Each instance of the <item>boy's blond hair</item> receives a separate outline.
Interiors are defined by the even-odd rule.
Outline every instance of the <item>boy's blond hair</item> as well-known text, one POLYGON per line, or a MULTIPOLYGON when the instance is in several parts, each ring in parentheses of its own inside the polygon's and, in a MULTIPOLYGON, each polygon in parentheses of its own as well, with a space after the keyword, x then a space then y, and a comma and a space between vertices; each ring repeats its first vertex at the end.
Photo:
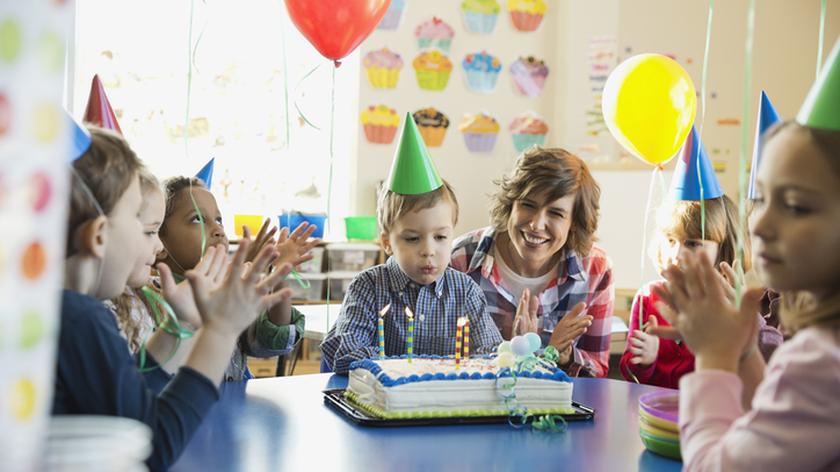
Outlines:
POLYGON ((389 234, 398 219, 412 211, 418 211, 434 207, 438 202, 443 200, 451 203, 453 208, 453 226, 458 222, 459 206, 453 189, 447 181, 443 180, 443 185, 437 189, 422 194, 412 195, 404 195, 396 193, 383 186, 379 194, 377 206, 377 215, 379 230, 389 234))
MULTIPOLYGON (((714 263, 716 268, 722 261, 732 265, 737 257, 737 243, 739 223, 737 206, 728 196, 724 195, 718 198, 704 200, 705 212, 705 236, 703 232, 701 217, 703 209, 700 201, 676 201, 662 207, 658 216, 659 220, 659 237, 655 244, 655 254, 654 258, 660 271, 665 269, 666 262, 663 258, 663 250, 669 243, 668 239, 674 239, 682 241, 703 239, 716 242, 720 245, 714 263)), ((751 266, 751 251, 750 242, 744 227, 744 244, 743 271, 748 272, 751 266)))
POLYGON ((91 136, 91 144, 88 150, 78 159, 73 162, 73 174, 71 181, 67 239, 67 258, 75 253, 74 240, 78 229, 85 223, 98 217, 100 210, 106 215, 110 214, 118 201, 143 167, 140 161, 125 140, 119 135, 111 131, 88 125, 91 136))

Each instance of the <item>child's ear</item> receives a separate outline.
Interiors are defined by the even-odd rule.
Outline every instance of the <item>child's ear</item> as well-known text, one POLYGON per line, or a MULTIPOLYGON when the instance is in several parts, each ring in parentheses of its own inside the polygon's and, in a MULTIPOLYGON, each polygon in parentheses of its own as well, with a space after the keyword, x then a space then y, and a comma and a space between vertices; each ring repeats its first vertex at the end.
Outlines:
POLYGON ((107 217, 100 215, 94 219, 86 222, 79 229, 77 235, 76 245, 80 253, 98 258, 104 258, 108 239, 107 232, 107 217))
POLYGON ((388 256, 392 256, 393 254, 389 238, 389 233, 382 231, 379 236, 381 245, 385 252, 388 256))

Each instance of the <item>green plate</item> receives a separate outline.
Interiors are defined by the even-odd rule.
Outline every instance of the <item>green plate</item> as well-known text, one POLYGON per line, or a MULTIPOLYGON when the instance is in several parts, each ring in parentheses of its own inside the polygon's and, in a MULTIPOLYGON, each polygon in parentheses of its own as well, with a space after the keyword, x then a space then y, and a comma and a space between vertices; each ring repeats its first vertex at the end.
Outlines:
POLYGON ((645 447, 652 452, 676 460, 681 460, 681 455, 679 443, 653 436, 643 431, 640 431, 640 436, 645 447))

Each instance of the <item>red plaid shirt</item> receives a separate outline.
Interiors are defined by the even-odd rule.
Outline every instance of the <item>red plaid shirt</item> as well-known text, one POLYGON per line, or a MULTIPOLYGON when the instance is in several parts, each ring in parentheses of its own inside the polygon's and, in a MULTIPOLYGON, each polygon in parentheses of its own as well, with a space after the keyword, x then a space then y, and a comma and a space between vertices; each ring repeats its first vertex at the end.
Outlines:
MULTIPOLYGON (((593 322, 585 334, 579 337, 573 345, 573 360, 567 371, 570 375, 606 377, 609 366, 609 357, 611 322, 615 298, 611 263, 602 249, 593 247, 589 255, 582 257, 571 251, 559 265, 557 277, 551 280, 543 292, 537 295, 541 305, 538 311, 540 334, 546 347, 556 324, 579 302, 586 302, 586 314, 593 316, 593 322)), ((495 236, 495 229, 488 227, 469 232, 455 241, 450 263, 452 267, 470 275, 481 288, 487 301, 487 309, 505 339, 511 339, 513 322, 516 312, 517 302, 506 286, 491 251, 495 236)))

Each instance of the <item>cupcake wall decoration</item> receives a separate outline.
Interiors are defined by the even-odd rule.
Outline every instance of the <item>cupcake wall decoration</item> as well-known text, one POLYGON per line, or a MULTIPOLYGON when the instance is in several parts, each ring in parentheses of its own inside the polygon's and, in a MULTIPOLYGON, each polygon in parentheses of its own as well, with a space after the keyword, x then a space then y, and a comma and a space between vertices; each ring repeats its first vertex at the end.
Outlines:
POLYGON ((437 49, 433 49, 420 54, 414 59, 413 64, 418 85, 421 89, 433 91, 440 91, 445 89, 450 77, 453 65, 447 56, 437 49))
POLYGON ((450 123, 449 118, 441 112, 431 107, 415 111, 412 116, 425 142, 428 147, 438 147, 442 145, 447 129, 450 123))
POLYGON ((508 0, 507 4, 514 28, 523 32, 532 32, 538 29, 542 21, 547 10, 547 3, 543 0, 508 0))
POLYGON ((496 25, 498 16, 500 11, 500 6, 497 0, 464 0, 461 4, 461 11, 465 26, 469 32, 481 34, 488 34, 492 33, 496 25))
POLYGON ((544 61, 532 56, 521 57, 510 66, 510 73, 516 89, 520 94, 530 97, 537 97, 541 94, 545 86, 549 70, 544 61))
POLYGON ((395 88, 399 79, 400 72, 403 66, 403 61, 400 55, 385 48, 368 52, 363 59, 363 65, 366 71, 368 80, 372 87, 380 89, 391 89, 395 88))
POLYGON ((394 30, 398 29, 402 19, 403 14, 408 0, 391 0, 391 3, 388 9, 378 25, 377 24, 377 29, 386 30, 394 30))
POLYGON ((483 93, 490 93, 495 89, 502 66, 498 58, 485 52, 481 52, 467 55, 462 62, 462 66, 468 86, 472 91, 483 93))
POLYGON ((418 25, 415 31, 415 36, 419 49, 434 48, 438 49, 448 54, 455 34, 454 30, 449 24, 437 17, 433 18, 418 25))
POLYGON ((541 145, 545 144, 545 139, 548 132, 548 124, 543 120, 534 112, 527 112, 520 115, 510 123, 509 128, 512 136, 515 149, 520 153, 535 145, 541 145))
POLYGON ((470 152, 477 153, 489 153, 493 151, 500 128, 498 121, 490 115, 482 113, 465 115, 459 126, 459 130, 463 133, 465 144, 470 152))
POLYGON ((400 119, 395 109, 389 107, 385 105, 372 105, 361 111, 360 118, 368 142, 375 144, 389 144, 393 142, 400 123, 400 119))

